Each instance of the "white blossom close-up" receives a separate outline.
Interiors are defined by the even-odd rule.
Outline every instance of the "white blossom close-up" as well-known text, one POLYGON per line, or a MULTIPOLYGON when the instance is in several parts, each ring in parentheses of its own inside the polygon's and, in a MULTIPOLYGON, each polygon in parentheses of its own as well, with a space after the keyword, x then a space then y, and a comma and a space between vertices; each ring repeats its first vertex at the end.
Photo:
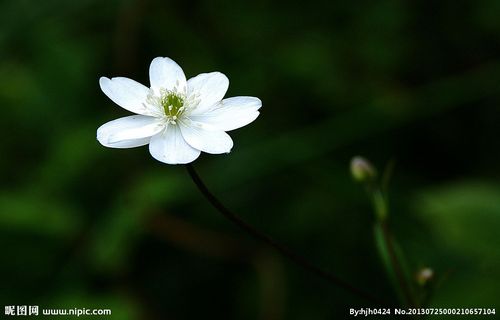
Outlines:
POLYGON ((133 80, 123 77, 107 78, 101 76, 99 83, 102 90, 111 100, 121 107, 135 114, 108 122, 97 129, 97 139, 103 146, 114 148, 132 148, 149 144, 149 151, 155 159, 168 164, 187 164, 197 159, 202 151, 211 154, 229 153, 234 143, 226 132, 242 127, 252 122, 258 117, 261 100, 255 97, 241 96, 223 99, 229 86, 229 79, 220 72, 203 73, 187 80, 182 68, 172 59, 165 57, 156 57, 151 63, 149 70, 150 86, 149 88, 133 80))

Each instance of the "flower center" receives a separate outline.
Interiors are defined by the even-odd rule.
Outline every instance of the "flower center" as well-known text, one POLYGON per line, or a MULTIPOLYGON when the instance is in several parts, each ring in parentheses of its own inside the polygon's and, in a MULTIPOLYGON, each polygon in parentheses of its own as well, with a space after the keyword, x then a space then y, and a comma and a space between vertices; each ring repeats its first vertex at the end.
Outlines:
POLYGON ((185 99, 182 95, 177 92, 173 91, 165 91, 161 93, 161 97, 160 101, 161 105, 164 109, 165 114, 168 120, 172 124, 176 124, 176 120, 181 116, 185 109, 184 103, 185 99))

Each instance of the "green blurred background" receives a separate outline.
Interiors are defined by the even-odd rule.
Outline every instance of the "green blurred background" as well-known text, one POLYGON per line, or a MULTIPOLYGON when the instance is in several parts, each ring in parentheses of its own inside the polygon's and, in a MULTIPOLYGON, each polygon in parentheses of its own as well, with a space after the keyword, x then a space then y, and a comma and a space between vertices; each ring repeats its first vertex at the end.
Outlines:
POLYGON ((370 306, 367 302, 308 273, 258 243, 223 219, 201 196, 182 166, 167 166, 152 159, 146 147, 121 150, 105 149, 94 139, 98 125, 129 113, 112 103, 98 88, 99 76, 125 76, 147 84, 149 62, 156 56, 170 56, 182 66, 187 76, 217 70, 226 74, 231 82, 227 96, 250 95, 262 98, 262 114, 253 124, 231 133, 236 145, 230 155, 202 155, 194 164, 211 190, 233 211, 331 272, 394 305, 398 301, 378 257, 373 240, 373 212, 362 187, 351 181, 349 159, 361 153, 381 170, 390 160, 396 163, 390 186, 391 226, 414 271, 429 265, 440 282, 430 305, 438 307, 499 307, 500 289, 500 146, 500 1, 309 1, 298 4, 276 1, 108 1, 6 0, 0 2, 0 103, 2 107, 0 153, 0 304, 66 308, 111 308, 115 319, 318 319, 347 318, 349 307, 370 306))

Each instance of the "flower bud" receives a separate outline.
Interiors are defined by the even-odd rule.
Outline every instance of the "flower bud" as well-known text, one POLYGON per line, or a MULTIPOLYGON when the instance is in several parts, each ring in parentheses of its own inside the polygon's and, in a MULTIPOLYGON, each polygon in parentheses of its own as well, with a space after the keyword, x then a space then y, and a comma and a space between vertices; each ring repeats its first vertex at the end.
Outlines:
POLYGON ((355 156, 357 157, 352 158, 350 165, 351 173, 353 177, 356 181, 363 182, 367 182, 373 180, 376 176, 376 170, 370 162, 364 158, 359 156, 355 156))
POLYGON ((425 286, 434 276, 434 271, 430 268, 426 267, 421 269, 417 272, 416 277, 417 283, 422 286, 425 286))

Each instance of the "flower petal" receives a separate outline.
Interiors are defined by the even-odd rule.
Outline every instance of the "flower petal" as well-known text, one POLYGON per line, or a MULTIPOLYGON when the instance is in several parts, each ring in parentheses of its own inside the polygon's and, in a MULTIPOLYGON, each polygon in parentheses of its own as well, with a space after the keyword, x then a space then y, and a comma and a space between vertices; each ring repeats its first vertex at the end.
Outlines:
POLYGON ((149 149, 152 156, 159 161, 169 164, 184 164, 189 163, 198 158, 201 152, 188 144, 183 137, 178 126, 174 125, 167 125, 167 127, 161 132, 151 138, 149 149))
POLYGON ((262 105, 261 100, 255 97, 248 97, 243 96, 239 97, 235 97, 224 99, 213 108, 203 114, 190 116, 191 119, 195 121, 211 125, 220 130, 227 131, 233 130, 244 126, 254 121, 259 115, 259 109, 262 105))
POLYGON ((149 138, 161 131, 165 127, 164 123, 153 117, 138 115, 121 118, 108 122, 97 129, 97 140, 103 145, 107 147, 118 148, 129 148, 143 145, 149 143, 149 138))
POLYGON ((100 77, 99 83, 102 91, 114 102, 125 109, 134 113, 145 115, 153 115, 155 111, 153 107, 149 106, 146 102, 149 89, 145 86, 133 80, 122 77, 116 77, 111 79, 104 77, 100 77))
POLYGON ((211 154, 229 153, 233 146, 233 142, 230 136, 222 130, 216 130, 200 123, 187 119, 183 119, 179 124, 183 137, 192 147, 211 154))
POLYGON ((150 143, 150 137, 146 137, 148 138, 137 139, 125 140, 114 143, 111 145, 104 145, 107 147, 122 149, 140 147, 146 145, 150 143))
POLYGON ((188 98, 195 97, 196 100, 200 100, 197 106, 192 112, 192 114, 201 114, 220 101, 221 101, 228 89, 229 85, 229 80, 225 75, 219 72, 213 72, 209 73, 202 73, 188 80, 187 85, 187 91, 188 98))
POLYGON ((151 63, 149 73, 151 86, 158 94, 161 87, 167 90, 174 90, 175 87, 178 91, 182 93, 186 93, 186 78, 184 73, 182 69, 176 62, 169 58, 165 57, 156 57, 151 63))

